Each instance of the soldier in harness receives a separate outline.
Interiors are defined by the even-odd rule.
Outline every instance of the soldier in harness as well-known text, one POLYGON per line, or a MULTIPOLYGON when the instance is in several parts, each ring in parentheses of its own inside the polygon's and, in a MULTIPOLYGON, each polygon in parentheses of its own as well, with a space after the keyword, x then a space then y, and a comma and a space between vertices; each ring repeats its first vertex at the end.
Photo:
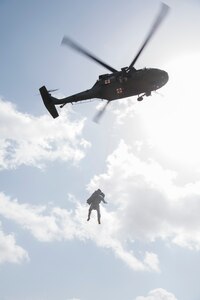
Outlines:
POLYGON ((88 217, 87 221, 91 220, 90 219, 91 213, 92 210, 96 210, 97 212, 98 223, 101 224, 100 220, 101 216, 100 211, 100 205, 101 201, 106 204, 107 202, 104 200, 105 194, 99 189, 95 191, 90 197, 87 201, 88 204, 90 205, 88 213, 88 217))

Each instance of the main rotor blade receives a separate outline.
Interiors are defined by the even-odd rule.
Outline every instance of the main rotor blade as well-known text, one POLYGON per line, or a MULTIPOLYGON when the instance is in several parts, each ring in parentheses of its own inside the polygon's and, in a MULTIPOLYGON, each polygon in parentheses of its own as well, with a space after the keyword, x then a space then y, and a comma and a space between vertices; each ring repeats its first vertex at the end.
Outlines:
POLYGON ((107 101, 105 105, 103 106, 101 110, 99 110, 99 111, 95 116, 93 119, 93 120, 95 123, 99 123, 99 121, 103 114, 104 114, 107 107, 110 101, 107 101))
POLYGON ((79 52, 82 54, 83 54, 96 62, 106 68, 113 73, 116 72, 117 72, 117 70, 113 68, 96 57, 92 54, 88 52, 88 51, 84 49, 79 45, 73 41, 69 38, 65 36, 64 36, 62 41, 61 44, 64 45, 70 46, 70 47, 79 52))
POLYGON ((130 63, 129 69, 133 67, 139 57, 141 53, 144 49, 147 44, 157 29, 160 25, 163 20, 167 14, 170 8, 166 4, 162 3, 161 9, 155 21, 154 22, 152 27, 149 33, 142 46, 135 57, 131 64, 130 63))

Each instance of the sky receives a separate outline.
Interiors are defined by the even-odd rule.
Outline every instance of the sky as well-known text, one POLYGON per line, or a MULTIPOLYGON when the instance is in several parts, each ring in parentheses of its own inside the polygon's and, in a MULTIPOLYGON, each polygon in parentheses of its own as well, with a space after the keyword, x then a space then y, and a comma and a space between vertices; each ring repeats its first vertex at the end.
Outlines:
POLYGON ((169 82, 156 93, 140 102, 134 97, 111 102, 99 125, 91 121, 104 102, 96 100, 84 104, 68 105, 59 110, 60 117, 54 120, 45 108, 39 94, 39 88, 44 84, 49 89, 59 89, 53 94, 57 97, 67 96, 88 89, 94 85, 99 75, 109 73, 106 69, 69 48, 60 46, 63 36, 67 35, 117 70, 130 64, 142 43, 160 7, 160 2, 156 0, 112 0, 108 1, 54 0, 33 1, 17 0, 8 1, 0 0, 0 176, 0 300, 98 300, 102 299, 131 300, 199 300, 200 254, 200 189, 199 92, 200 46, 199 34, 200 22, 200 2, 196 0, 165 0, 171 9, 168 15, 136 63, 135 68, 151 67, 166 70, 169 75, 169 82), (96 188, 101 188, 108 204, 101 204, 102 225, 98 224, 94 211, 89 223, 87 221, 88 206, 86 200, 96 188))

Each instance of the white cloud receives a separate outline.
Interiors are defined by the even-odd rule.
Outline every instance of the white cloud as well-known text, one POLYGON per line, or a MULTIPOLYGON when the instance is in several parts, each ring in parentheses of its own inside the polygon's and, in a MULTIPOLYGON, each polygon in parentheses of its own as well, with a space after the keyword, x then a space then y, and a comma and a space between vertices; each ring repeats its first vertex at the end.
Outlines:
POLYGON ((75 232, 75 225, 71 217, 72 213, 58 208, 53 208, 48 215, 47 206, 33 206, 29 204, 21 204, 16 200, 10 200, 10 198, 1 193, 0 196, 0 214, 6 218, 14 221, 18 224, 23 228, 28 230, 36 238, 41 241, 45 241, 60 240, 65 236, 69 239, 73 237, 75 232))
POLYGON ((70 121, 67 111, 55 120, 48 115, 44 115, 40 117, 36 117, 26 114, 20 113, 11 103, 0 100, 0 169, 4 169, 15 168, 23 164, 26 165, 41 167, 44 162, 58 160, 68 161, 69 160, 76 162, 84 157, 86 148, 91 144, 81 137, 85 119, 83 119, 76 121, 70 121))
POLYGON ((128 97, 130 98, 119 100, 118 100, 117 104, 116 102, 114 107, 113 105, 113 112, 116 117, 116 121, 118 124, 122 124, 126 121, 127 117, 131 118, 134 117, 137 112, 136 107, 137 103, 138 104, 136 100, 138 98, 132 97, 128 97))
POLYGON ((149 251, 143 253, 139 252, 139 257, 134 250, 134 243, 130 246, 129 241, 136 241, 141 240, 145 242, 147 247, 152 242, 159 240, 191 249, 200 249, 200 222, 199 215, 200 205, 199 201, 200 195, 200 183, 196 182, 182 186, 175 185, 176 173, 172 171, 164 169, 157 163, 152 160, 142 161, 133 153, 131 148, 121 141, 118 147, 107 159, 107 171, 93 178, 88 186, 90 192, 100 186, 105 193, 108 203, 108 208, 114 206, 114 211, 108 211, 102 206, 103 223, 101 226, 97 224, 95 212, 90 222, 86 222, 87 214, 87 206, 80 203, 70 195, 69 200, 74 202, 75 209, 71 210, 63 209, 59 207, 47 206, 34 206, 26 203, 22 204, 16 200, 12 200, 1 192, 0 197, 0 214, 6 218, 15 222, 20 226, 31 233, 35 238, 43 242, 78 239, 83 241, 89 239, 95 242, 97 246, 105 248, 111 249, 116 256, 133 269, 139 271, 148 270, 159 272, 159 259, 156 253, 149 251))
POLYGON ((149 266, 150 269, 155 271, 158 272, 160 271, 159 265, 159 261, 158 256, 154 253, 146 252, 144 260, 144 264, 145 262, 147 266, 149 266))
POLYGON ((173 294, 168 292, 164 289, 160 288, 156 288, 158 289, 155 289, 149 292, 147 296, 146 297, 144 296, 140 296, 135 299, 136 300, 177 300, 177 299, 173 294))
POLYGON ((0 215, 17 223, 22 228, 29 231, 34 237, 40 241, 45 242, 67 240, 78 239, 83 241, 89 239, 95 242, 97 246, 109 249, 113 251, 115 255, 129 266, 135 270, 143 271, 146 270, 157 270, 158 266, 155 257, 151 254, 146 255, 143 262, 136 258, 133 252, 127 251, 122 242, 118 238, 118 234, 120 223, 117 218, 115 213, 108 212, 102 207, 103 220, 103 226, 97 224, 96 216, 92 216, 92 220, 89 222, 86 221, 87 215, 87 207, 76 202, 76 207, 73 212, 66 209, 62 209, 58 207, 36 206, 28 204, 21 204, 16 200, 12 200, 7 196, 2 193, 0 195, 0 215))
MULTIPOLYGON (((89 185, 87 190, 91 191, 100 186, 104 191, 110 201, 116 208, 116 217, 120 222, 120 226, 118 232, 118 237, 133 240, 142 240, 146 242, 152 242, 158 239, 176 244, 183 247, 200 250, 200 221, 199 217, 200 205, 200 181, 182 186, 177 186, 175 182, 176 178, 176 173, 170 170, 165 169, 155 161, 151 160, 143 161, 134 154, 131 147, 125 144, 122 140, 118 147, 107 159, 107 171, 99 176, 94 176, 89 185)), ((155 255, 147 258, 150 264, 154 262, 154 269, 158 269, 155 255)))
POLYGON ((25 260, 27 260, 29 259, 28 254, 23 248, 17 245, 13 234, 6 235, 0 228, 0 264, 7 263, 7 262, 12 263, 20 263, 25 260))
POLYGON ((182 186, 176 186, 175 181, 176 177, 176 173, 172 171, 163 169, 160 165, 152 160, 142 161, 133 153, 131 148, 121 141, 118 147, 107 159, 107 172, 94 177, 87 188, 91 192, 98 187, 101 187, 105 193, 108 201, 108 207, 114 207, 114 211, 108 211, 102 206, 103 223, 100 227, 97 223, 95 211, 90 222, 86 222, 87 214, 87 206, 78 202, 71 194, 68 199, 74 203, 74 209, 69 210, 51 206, 34 206, 26 203, 22 204, 16 200, 12 200, 1 192, 0 197, 0 214, 6 218, 15 222, 22 228, 28 231, 37 239, 44 242, 78 239, 81 240, 91 240, 95 242, 97 246, 112 250, 116 257, 121 260, 134 270, 148 270, 160 272, 159 259, 157 254, 150 251, 147 251, 137 257, 134 247, 134 243, 130 245, 129 241, 143 240, 147 246, 151 243, 157 240, 162 240, 167 243, 173 243, 183 247, 200 250, 200 222, 199 215, 200 205, 199 201, 200 193, 200 183, 196 182, 182 186))

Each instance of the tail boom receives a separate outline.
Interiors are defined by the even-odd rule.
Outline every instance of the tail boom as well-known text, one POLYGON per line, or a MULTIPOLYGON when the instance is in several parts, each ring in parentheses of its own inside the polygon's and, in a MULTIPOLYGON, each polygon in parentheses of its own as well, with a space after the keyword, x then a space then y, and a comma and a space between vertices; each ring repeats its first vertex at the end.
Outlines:
POLYGON ((99 98, 99 95, 97 90, 96 89, 92 89, 88 90, 82 92, 65 98, 59 99, 56 98, 51 96, 51 95, 48 91, 45 86, 42 86, 39 90, 45 106, 53 118, 57 118, 59 115, 58 113, 55 105, 61 105, 61 107, 68 103, 73 103, 78 102, 84 100, 95 98, 99 98))

